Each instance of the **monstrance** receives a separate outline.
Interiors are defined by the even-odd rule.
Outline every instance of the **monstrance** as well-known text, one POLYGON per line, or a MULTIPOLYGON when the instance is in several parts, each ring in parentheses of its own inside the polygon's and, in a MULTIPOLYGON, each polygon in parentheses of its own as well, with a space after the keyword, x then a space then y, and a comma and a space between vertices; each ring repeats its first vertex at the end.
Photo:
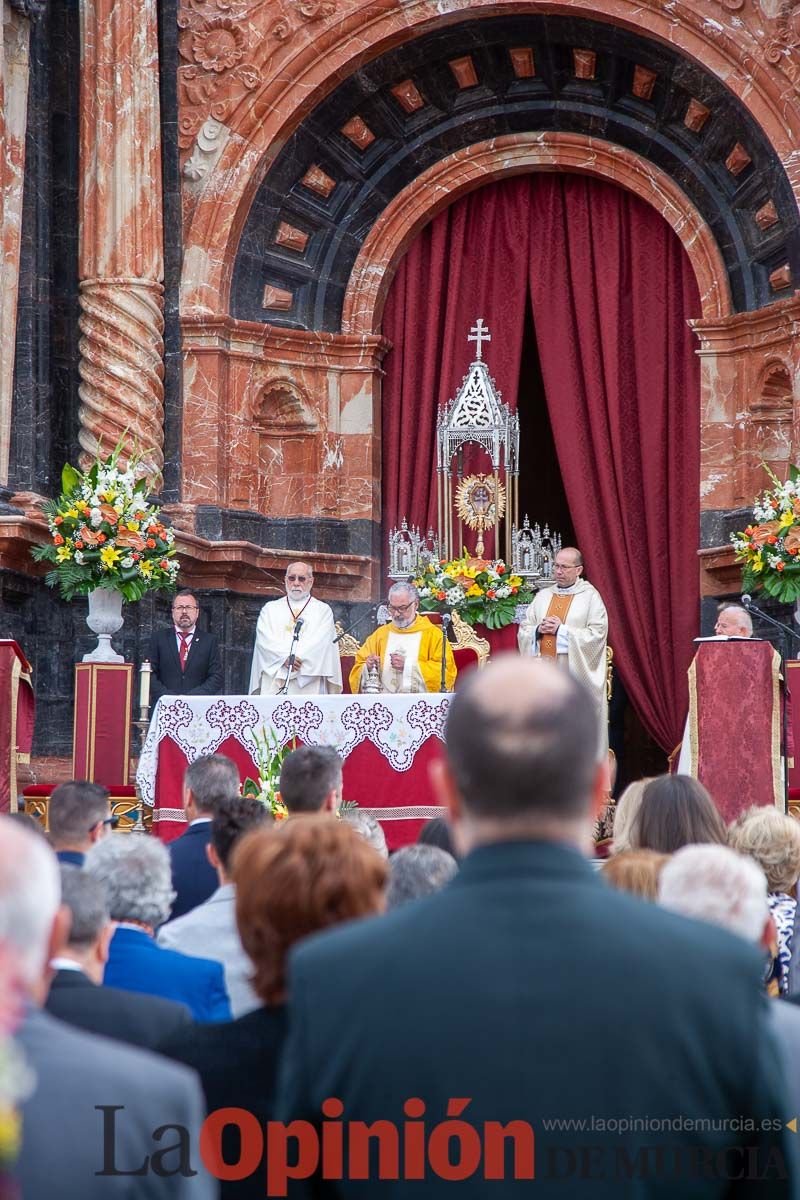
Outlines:
POLYGON ((463 524, 478 531, 479 539, 475 554, 483 555, 483 532, 497 526, 496 556, 511 560, 511 524, 518 524, 519 419, 502 400, 482 355, 482 343, 491 341, 491 334, 480 317, 468 334, 468 341, 476 342, 476 355, 455 397, 439 413, 437 423, 437 492, 439 537, 444 559, 449 559, 461 553, 463 546, 463 524), (463 476, 463 452, 466 445, 478 446, 490 459, 491 473, 463 476), (502 542, 499 532, 501 520, 503 524, 502 542), (454 529, 454 516, 458 516, 458 526, 454 529))

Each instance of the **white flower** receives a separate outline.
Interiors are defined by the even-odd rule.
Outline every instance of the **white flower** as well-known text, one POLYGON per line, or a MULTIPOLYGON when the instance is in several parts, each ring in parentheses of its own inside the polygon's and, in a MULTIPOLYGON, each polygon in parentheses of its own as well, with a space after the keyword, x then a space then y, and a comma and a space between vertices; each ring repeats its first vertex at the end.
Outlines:
POLYGON ((76 551, 74 557, 74 561, 79 565, 83 564, 84 560, 84 555, 82 551, 76 551))
POLYGON ((94 526, 99 526, 102 522, 103 518, 99 508, 96 507, 91 509, 90 518, 91 524, 94 526))
POLYGON ((461 586, 457 585, 448 589, 446 593, 446 599, 448 603, 452 605, 460 603, 465 599, 465 594, 461 586))
POLYGON ((767 554, 767 559, 769 566, 774 568, 782 561, 781 556, 770 553, 767 554))
POLYGON ((121 566, 125 568, 131 568, 134 564, 134 560, 132 556, 128 555, 121 560, 121 566))
POLYGON ((503 599, 511 595, 511 589, 509 585, 506 584, 502 584, 495 589, 496 599, 503 599))
POLYGON ((420 598, 426 598, 431 595, 431 588, 429 587, 419 588, 418 591, 420 598))

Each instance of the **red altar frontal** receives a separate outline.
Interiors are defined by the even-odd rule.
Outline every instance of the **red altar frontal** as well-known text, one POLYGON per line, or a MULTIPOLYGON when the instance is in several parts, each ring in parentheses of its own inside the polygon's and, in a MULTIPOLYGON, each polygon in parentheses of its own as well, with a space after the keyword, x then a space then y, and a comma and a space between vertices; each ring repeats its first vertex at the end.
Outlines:
POLYGON ((449 695, 376 696, 258 697, 175 696, 162 698, 156 706, 137 770, 137 783, 144 802, 153 807, 153 832, 168 842, 183 831, 182 782, 187 765, 199 757, 219 752, 236 761, 242 778, 255 775, 253 732, 273 731, 284 746, 295 738, 302 744, 332 745, 344 759, 344 797, 381 820, 390 850, 415 842, 423 822, 444 812, 436 803, 428 778, 428 764, 441 753, 449 695))

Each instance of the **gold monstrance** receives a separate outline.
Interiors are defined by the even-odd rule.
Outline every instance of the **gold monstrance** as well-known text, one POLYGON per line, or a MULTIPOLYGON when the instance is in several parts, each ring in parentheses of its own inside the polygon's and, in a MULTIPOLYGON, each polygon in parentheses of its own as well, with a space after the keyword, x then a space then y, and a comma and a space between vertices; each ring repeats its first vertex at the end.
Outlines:
POLYGON ((484 532, 494 527, 504 515, 506 499, 503 484, 496 481, 494 476, 480 474, 468 476, 462 479, 457 488, 455 495, 456 510, 460 519, 471 529, 478 531, 478 538, 475 548, 475 555, 481 559, 484 554, 484 532))
POLYGON ((482 558, 484 550, 483 533, 496 526, 498 530, 496 555, 511 562, 512 526, 518 526, 519 419, 502 400, 482 355, 482 343, 491 341, 491 335, 480 317, 470 331, 468 340, 476 343, 476 355, 454 399, 439 411, 437 422, 437 486, 439 541, 442 557, 446 560, 456 556, 463 550, 462 524, 478 531, 477 556, 482 558), (490 459, 491 474, 463 475, 463 448, 468 445, 479 447, 490 459), (505 518, 502 537, 499 523, 505 518), (454 514, 459 524, 454 528, 454 514))

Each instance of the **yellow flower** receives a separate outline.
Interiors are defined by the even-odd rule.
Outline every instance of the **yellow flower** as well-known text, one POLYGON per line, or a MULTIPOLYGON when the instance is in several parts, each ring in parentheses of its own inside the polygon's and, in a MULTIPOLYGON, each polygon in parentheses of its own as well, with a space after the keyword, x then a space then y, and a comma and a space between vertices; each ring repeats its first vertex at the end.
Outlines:
POLYGON ((466 597, 479 597, 483 595, 483 590, 476 584, 474 582, 466 592, 466 597))
POLYGON ((134 532, 138 531, 140 527, 140 523, 135 521, 129 521, 126 525, 127 530, 134 532))
POLYGON ((139 565, 141 574, 147 577, 151 576, 153 569, 153 564, 147 560, 142 560, 139 565))
POLYGON ((110 569, 122 556, 121 552, 114 546, 106 546, 101 549, 100 555, 102 563, 105 567, 110 569))
POLYGON ((795 518, 792 510, 790 509, 783 513, 780 519, 779 524, 781 528, 787 528, 793 524, 795 518))
POLYGON ((16 1110, 4 1103, 0 1111, 0 1160, 7 1162, 13 1161, 19 1152, 21 1129, 21 1120, 16 1110))
POLYGON ((513 575, 505 581, 510 587, 521 587, 523 584, 523 580, 520 576, 513 575))
POLYGON ((764 566, 764 562, 760 552, 754 556, 751 563, 751 567, 754 572, 761 572, 764 566))
POLYGON ((64 515, 71 518, 77 518, 79 514, 76 508, 73 507, 68 509, 64 515))
POLYGON ((66 544, 57 548, 57 562, 63 562, 68 561, 72 556, 72 549, 70 545, 66 544))

